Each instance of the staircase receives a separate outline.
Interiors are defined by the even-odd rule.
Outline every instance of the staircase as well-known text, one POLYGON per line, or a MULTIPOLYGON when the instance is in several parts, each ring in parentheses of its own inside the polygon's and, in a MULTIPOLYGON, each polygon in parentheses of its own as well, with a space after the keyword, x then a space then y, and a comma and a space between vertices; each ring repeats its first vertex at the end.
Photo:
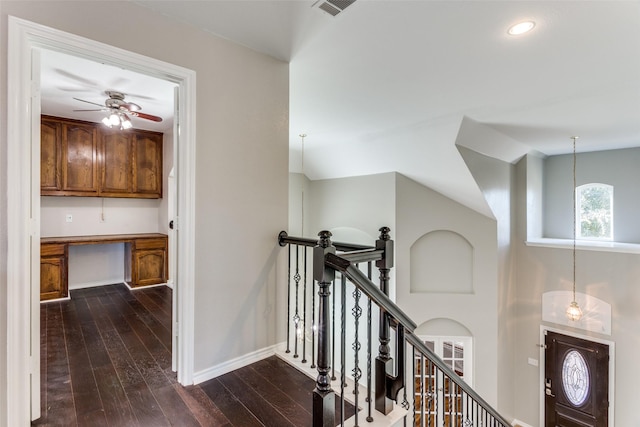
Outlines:
POLYGON ((454 367, 436 356, 414 333, 417 325, 388 297, 390 272, 393 267, 394 245, 387 227, 382 227, 374 246, 332 242, 330 231, 320 231, 318 240, 290 236, 284 231, 278 235, 279 245, 288 248, 288 264, 287 293, 288 297, 286 346, 280 355, 299 369, 315 376, 316 382, 313 394, 313 427, 413 425, 417 427, 446 426, 465 427, 510 426, 509 422, 487 403, 454 371, 454 367), (341 409, 348 401, 359 409, 351 418, 345 419, 345 410, 336 412, 336 398, 341 409), (373 283, 374 266, 377 270, 378 285, 373 283))

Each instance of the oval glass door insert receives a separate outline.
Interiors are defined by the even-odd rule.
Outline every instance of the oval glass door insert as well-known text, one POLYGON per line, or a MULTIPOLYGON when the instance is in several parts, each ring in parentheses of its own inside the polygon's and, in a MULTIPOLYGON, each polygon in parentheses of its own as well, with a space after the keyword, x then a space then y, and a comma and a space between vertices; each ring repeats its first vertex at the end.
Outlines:
POLYGON ((585 360, 581 354, 576 350, 572 350, 566 353, 562 366, 562 381, 563 389, 568 400, 575 406, 580 406, 584 403, 588 396, 590 379, 587 365, 585 360))

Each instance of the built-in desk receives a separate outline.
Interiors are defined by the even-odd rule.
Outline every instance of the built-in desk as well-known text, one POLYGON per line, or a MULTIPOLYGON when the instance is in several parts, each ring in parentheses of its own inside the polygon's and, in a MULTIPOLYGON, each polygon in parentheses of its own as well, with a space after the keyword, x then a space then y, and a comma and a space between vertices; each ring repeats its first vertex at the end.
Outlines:
POLYGON ((121 243, 125 243, 125 280, 131 288, 166 283, 168 276, 167 244, 168 242, 167 235, 159 233, 137 234, 100 235, 82 236, 48 237, 41 239, 41 273, 40 277, 41 301, 68 297, 68 247, 72 245, 83 245, 121 243))

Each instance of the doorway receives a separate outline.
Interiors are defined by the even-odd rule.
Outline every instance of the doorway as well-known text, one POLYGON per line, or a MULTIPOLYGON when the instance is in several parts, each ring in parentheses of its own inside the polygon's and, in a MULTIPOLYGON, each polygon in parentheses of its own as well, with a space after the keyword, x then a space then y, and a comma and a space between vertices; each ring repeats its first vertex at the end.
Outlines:
POLYGON ((193 384, 193 277, 194 273, 195 163, 195 72, 190 70, 17 18, 9 17, 8 72, 8 113, 7 179, 8 229, 7 274, 9 279, 7 289, 8 308, 7 313, 7 363, 12 369, 8 371, 7 384, 12 393, 8 395, 8 425, 26 425, 32 419, 39 418, 40 406, 40 350, 39 346, 40 326, 39 268, 40 256, 40 189, 40 143, 39 130, 40 114, 38 49, 48 49, 113 65, 170 81, 178 85, 179 107, 176 118, 180 123, 180 136, 175 142, 180 151, 176 159, 177 215, 181 218, 176 238, 180 256, 177 262, 177 286, 179 345, 176 349, 178 357, 178 381, 183 385, 193 384))
POLYGON ((609 362, 610 356, 609 345, 550 331, 545 331, 544 406, 545 427, 609 427, 609 362))

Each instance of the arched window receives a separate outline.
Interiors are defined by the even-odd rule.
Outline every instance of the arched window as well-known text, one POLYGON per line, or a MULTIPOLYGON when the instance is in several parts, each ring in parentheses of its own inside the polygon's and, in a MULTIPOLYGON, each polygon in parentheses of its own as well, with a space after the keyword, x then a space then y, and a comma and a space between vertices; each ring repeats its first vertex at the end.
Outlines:
POLYGON ((613 186, 599 183, 591 183, 576 187, 576 239, 607 240, 613 240, 613 186))

